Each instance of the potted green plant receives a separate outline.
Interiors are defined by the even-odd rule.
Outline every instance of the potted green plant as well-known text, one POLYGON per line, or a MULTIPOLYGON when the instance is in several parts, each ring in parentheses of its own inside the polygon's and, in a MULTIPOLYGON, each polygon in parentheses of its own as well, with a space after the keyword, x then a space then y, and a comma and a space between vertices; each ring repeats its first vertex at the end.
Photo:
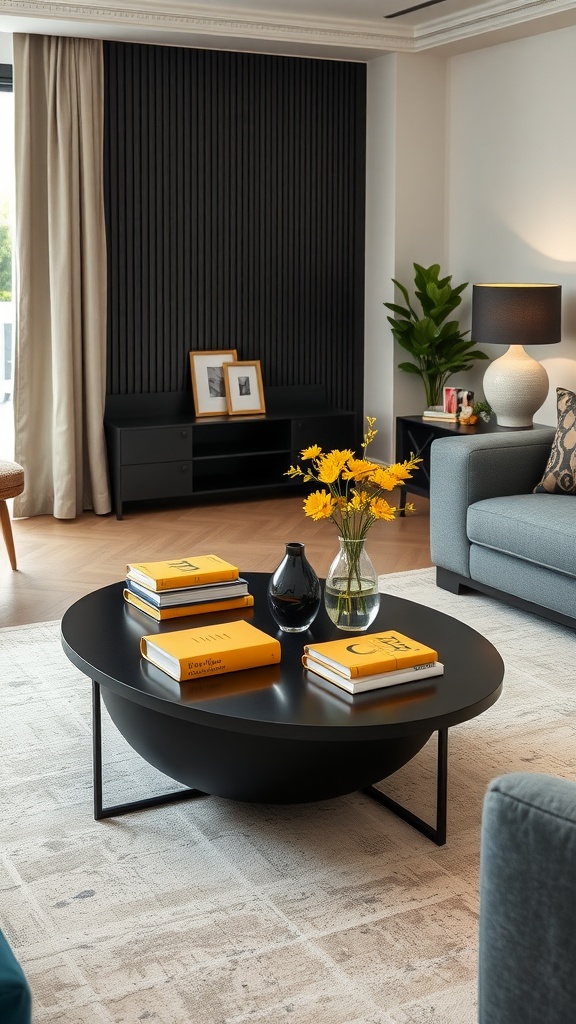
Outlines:
POLYGON ((469 331, 461 332, 458 321, 447 319, 461 302, 461 295, 469 283, 464 283, 453 288, 451 284, 451 276, 440 278, 440 266, 436 264, 425 268, 414 262, 415 278, 415 295, 421 307, 420 314, 411 302, 407 288, 397 280, 391 279, 404 297, 407 306, 387 302, 383 304, 396 315, 387 318, 397 342, 412 356, 414 362, 403 362, 397 365, 402 371, 420 376, 423 380, 428 407, 442 406, 443 388, 453 374, 469 370, 475 360, 487 359, 486 354, 474 348, 474 342, 466 338, 469 331))

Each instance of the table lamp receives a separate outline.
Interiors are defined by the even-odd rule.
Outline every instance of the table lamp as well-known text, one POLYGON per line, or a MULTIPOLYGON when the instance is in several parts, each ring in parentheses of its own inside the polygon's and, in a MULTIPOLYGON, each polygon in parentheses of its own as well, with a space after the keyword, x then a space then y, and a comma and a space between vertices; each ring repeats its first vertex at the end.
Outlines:
POLYGON ((478 344, 493 344, 510 346, 504 355, 493 361, 486 371, 483 382, 485 398, 492 407, 499 425, 518 428, 532 426, 534 414, 545 400, 549 389, 548 375, 543 366, 526 353, 523 346, 553 344, 561 341, 561 286, 554 284, 509 284, 483 283, 473 285, 471 338, 478 344))

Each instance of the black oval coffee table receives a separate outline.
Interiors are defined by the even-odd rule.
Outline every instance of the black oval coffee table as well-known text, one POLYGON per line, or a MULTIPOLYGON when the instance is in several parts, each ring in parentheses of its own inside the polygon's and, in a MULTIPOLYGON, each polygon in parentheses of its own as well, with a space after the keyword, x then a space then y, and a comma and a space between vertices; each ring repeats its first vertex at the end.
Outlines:
POLYGON ((322 608, 308 633, 286 634, 279 631, 269 612, 266 595, 269 574, 244 573, 256 602, 253 609, 169 620, 159 623, 123 602, 121 582, 93 592, 72 605, 62 620, 62 645, 68 657, 93 683, 94 814, 102 818, 170 801, 206 794, 253 802, 286 803, 322 800, 358 790, 366 791, 440 845, 446 839, 447 767, 448 728, 477 716, 498 700, 505 667, 496 649, 475 630, 456 619, 422 605, 383 594, 378 615, 369 632, 394 628, 437 649, 446 669, 444 675, 347 698, 335 687, 317 685, 301 666, 303 643, 342 638, 322 608), (244 617, 282 642, 282 661, 277 665, 180 684, 140 658, 139 642, 142 635, 221 622, 244 617), (105 808, 102 797, 101 698, 120 733, 146 761, 190 789, 105 808), (438 735, 438 764, 436 826, 431 826, 373 787, 414 757, 435 731, 438 735))

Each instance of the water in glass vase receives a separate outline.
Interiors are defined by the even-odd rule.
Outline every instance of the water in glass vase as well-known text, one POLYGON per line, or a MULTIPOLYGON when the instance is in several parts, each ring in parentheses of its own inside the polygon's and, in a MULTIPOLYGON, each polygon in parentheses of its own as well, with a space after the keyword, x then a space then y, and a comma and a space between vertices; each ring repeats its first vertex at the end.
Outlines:
POLYGON ((380 595, 372 580, 360 580, 361 589, 352 594, 347 594, 348 579, 333 578, 326 582, 324 600, 326 610, 330 619, 342 630, 357 631, 364 630, 372 623, 376 616, 380 605, 380 595))
POLYGON ((380 602, 377 573, 365 549, 365 540, 345 538, 339 537, 340 549, 329 569, 326 579, 324 595, 325 608, 330 619, 338 628, 347 631, 361 631, 366 629, 376 617, 380 602))

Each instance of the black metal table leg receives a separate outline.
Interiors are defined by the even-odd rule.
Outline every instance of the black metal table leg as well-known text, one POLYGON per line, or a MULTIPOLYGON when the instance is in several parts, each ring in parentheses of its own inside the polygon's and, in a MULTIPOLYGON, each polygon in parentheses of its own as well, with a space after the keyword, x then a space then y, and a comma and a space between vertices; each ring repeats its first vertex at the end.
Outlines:
POLYGON ((93 743, 93 781, 94 815, 95 821, 151 807, 190 799, 206 795, 197 789, 183 789, 135 801, 103 807, 102 743, 101 704, 100 684, 92 680, 92 721, 93 743))
POLYGON ((437 845, 441 846, 446 843, 447 823, 447 793, 448 745, 448 729, 440 729, 438 733, 436 793, 436 823, 435 827, 431 825, 391 798, 372 785, 362 791, 382 804, 437 845))

